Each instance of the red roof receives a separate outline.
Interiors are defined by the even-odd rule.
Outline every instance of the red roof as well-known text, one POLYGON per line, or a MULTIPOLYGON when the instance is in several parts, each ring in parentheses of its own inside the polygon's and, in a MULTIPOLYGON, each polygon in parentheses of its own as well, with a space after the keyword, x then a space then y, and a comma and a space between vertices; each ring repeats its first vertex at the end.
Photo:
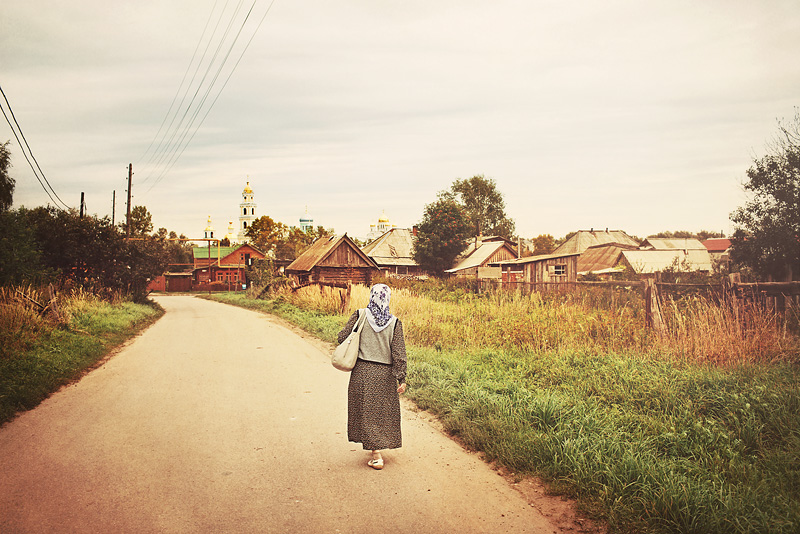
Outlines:
POLYGON ((731 245, 730 239, 724 238, 713 238, 703 241, 703 244, 709 252, 717 252, 721 253, 726 251, 731 245))

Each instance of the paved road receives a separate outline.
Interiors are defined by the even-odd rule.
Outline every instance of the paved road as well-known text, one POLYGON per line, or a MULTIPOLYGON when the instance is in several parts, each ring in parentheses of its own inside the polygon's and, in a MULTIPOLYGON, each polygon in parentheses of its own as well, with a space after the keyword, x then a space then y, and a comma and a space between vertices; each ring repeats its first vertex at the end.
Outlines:
POLYGON ((346 374, 331 368, 325 346, 261 314, 186 296, 156 297, 168 312, 163 318, 99 368, 0 429, 0 532, 203 532, 350 533, 527 532, 550 533, 558 531, 495 472, 447 438, 412 411, 403 410, 404 448, 385 453, 386 467, 380 473, 366 466, 367 454, 346 439, 346 374))

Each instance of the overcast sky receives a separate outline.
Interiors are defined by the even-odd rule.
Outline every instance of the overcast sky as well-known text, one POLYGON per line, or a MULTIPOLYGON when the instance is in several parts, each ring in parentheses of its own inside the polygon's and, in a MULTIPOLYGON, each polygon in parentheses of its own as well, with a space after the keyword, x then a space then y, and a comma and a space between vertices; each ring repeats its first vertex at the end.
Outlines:
MULTIPOLYGON (((480 174, 495 180, 521 237, 607 227, 642 237, 662 230, 731 231, 729 213, 746 200, 740 186, 754 157, 761 157, 781 118, 790 119, 800 101, 800 4, 796 1, 623 1, 279 0, 256 0, 250 19, 242 21, 253 0, 4 0, 0 14, 0 84, 44 173, 61 199, 76 208, 83 190, 89 213, 112 216, 112 193, 116 191, 116 220, 123 218, 128 163, 134 163, 133 205, 146 205, 156 226, 199 238, 210 214, 218 232, 237 219, 244 183, 250 180, 260 214, 294 226, 307 208, 315 223, 360 238, 384 211, 394 224, 407 228, 421 220, 424 207, 456 179, 480 174), (225 55, 239 29, 242 33, 225 61, 225 55), (216 63, 209 61, 219 45, 216 63), (190 129, 184 125, 197 113, 190 129)), ((9 126, 0 116, 0 142, 11 140, 16 206, 44 206, 49 200, 24 158, 9 126)))

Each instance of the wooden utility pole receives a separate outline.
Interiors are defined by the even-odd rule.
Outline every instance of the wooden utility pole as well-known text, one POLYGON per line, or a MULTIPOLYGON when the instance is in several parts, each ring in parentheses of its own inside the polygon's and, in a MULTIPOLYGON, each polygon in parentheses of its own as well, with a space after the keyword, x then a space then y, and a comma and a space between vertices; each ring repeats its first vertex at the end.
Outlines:
POLYGON ((133 163, 129 164, 128 175, 127 201, 126 229, 126 237, 130 239, 131 223, 131 198, 132 176, 132 164, 133 163))
POLYGON ((81 192, 80 208, 79 213, 80 211, 80 218, 83 218, 84 214, 84 202, 85 204, 84 197, 84 192, 81 192))
POLYGON ((112 193, 112 228, 114 227, 115 223, 115 190, 113 190, 112 193))

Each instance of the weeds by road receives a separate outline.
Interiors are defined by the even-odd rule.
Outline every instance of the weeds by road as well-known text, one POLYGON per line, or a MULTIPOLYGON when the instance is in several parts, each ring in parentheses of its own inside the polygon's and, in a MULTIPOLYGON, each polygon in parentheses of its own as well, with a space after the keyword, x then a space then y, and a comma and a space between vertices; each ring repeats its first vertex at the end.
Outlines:
MULTIPOLYGON (((156 307, 126 302, 110 303, 83 292, 77 292, 60 299, 60 318, 56 320, 39 314, 12 288, 3 288, 0 298, 0 424, 10 420, 19 411, 33 408, 59 388, 93 366, 111 350, 157 319, 163 312, 156 307)), ((24 292, 35 297, 35 290, 28 288, 24 292)))

